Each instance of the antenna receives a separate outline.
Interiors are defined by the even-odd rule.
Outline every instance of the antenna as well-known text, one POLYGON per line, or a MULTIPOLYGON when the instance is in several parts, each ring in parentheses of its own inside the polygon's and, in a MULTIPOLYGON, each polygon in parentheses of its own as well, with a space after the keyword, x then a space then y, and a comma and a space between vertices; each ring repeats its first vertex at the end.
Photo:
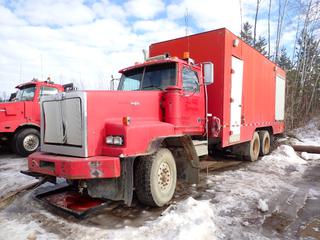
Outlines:
POLYGON ((189 22, 189 15, 188 8, 186 8, 185 17, 185 29, 187 40, 187 51, 190 52, 190 48, 189 35, 188 31, 189 25, 188 20, 189 22))

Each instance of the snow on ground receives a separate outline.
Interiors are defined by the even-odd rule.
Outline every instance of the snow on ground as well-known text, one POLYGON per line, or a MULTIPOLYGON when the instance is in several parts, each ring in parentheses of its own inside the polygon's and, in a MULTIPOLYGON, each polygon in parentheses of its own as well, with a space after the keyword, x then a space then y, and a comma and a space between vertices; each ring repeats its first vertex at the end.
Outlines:
POLYGON ((306 126, 293 130, 292 133, 296 136, 303 141, 303 144, 308 145, 320 145, 320 118, 313 118, 306 126))
POLYGON ((28 183, 36 182, 34 178, 29 176, 24 175, 20 173, 20 170, 27 170, 26 163, 26 159, 24 158, 14 158, 7 156, 8 160, 4 162, 0 160, 0 197, 4 196, 10 192, 15 190, 20 187, 28 183))
MULTIPOLYGON (((205 188, 201 190, 198 186, 190 186, 191 192, 190 197, 173 204, 153 220, 148 220, 141 226, 132 227, 125 219, 122 224, 128 226, 113 229, 81 222, 72 221, 49 211, 42 205, 32 199, 30 192, 21 195, 9 206, 0 212, 0 239, 118 239, 132 239, 139 240, 154 239, 158 240, 167 239, 264 239, 277 238, 277 236, 265 233, 261 226, 266 218, 274 211, 281 211, 285 209, 294 217, 297 212, 303 205, 307 198, 316 199, 320 197, 319 187, 306 188, 301 192, 301 187, 297 182, 302 179, 304 172, 313 164, 319 164, 312 161, 316 158, 299 157, 291 147, 286 145, 281 145, 270 154, 253 163, 246 163, 235 169, 217 172, 202 177, 202 182, 205 188)), ((0 158, 0 170, 7 166, 17 171, 0 171, 0 191, 28 180, 17 172, 25 166, 22 159, 17 159, 11 163, 2 163, 0 158)), ((311 128, 318 124, 312 121, 306 128, 305 133, 302 128, 296 132, 305 143, 320 143, 320 133, 311 128), (316 136, 310 136, 313 132, 316 136)))

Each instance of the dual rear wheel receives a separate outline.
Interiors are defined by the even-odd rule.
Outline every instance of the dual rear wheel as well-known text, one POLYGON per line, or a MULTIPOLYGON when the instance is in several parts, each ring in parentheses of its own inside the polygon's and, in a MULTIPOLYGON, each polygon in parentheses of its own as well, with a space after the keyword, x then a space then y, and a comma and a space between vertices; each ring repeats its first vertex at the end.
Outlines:
POLYGON ((262 131, 254 132, 254 134, 252 140, 247 144, 249 145, 248 148, 249 148, 248 152, 247 159, 251 161, 255 161, 258 159, 259 155, 262 156, 266 155, 270 153, 271 145, 271 139, 269 131, 265 130, 260 130, 262 131))

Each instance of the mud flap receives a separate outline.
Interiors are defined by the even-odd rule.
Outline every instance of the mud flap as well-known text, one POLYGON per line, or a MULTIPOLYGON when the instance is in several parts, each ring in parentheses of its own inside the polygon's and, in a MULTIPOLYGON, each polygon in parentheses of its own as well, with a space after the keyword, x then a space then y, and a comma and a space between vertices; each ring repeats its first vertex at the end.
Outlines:
POLYGON ((191 138, 190 136, 183 136, 179 137, 175 137, 164 139, 165 146, 169 148, 172 152, 176 161, 178 177, 180 179, 182 179, 191 184, 195 184, 199 183, 199 173, 200 169, 199 158, 197 154, 191 138))
POLYGON ((91 197, 98 198, 103 198, 117 201, 122 200, 126 205, 131 206, 133 194, 133 170, 134 158, 122 158, 121 161, 121 173, 120 177, 116 178, 106 179, 91 179, 86 181, 88 193, 91 197))

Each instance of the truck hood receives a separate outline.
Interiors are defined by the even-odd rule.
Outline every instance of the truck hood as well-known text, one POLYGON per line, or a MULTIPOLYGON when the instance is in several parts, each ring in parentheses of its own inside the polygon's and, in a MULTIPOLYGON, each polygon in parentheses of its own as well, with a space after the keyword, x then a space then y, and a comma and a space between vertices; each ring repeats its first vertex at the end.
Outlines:
POLYGON ((123 117, 130 117, 132 123, 143 122, 160 122, 162 118, 161 101, 163 92, 159 91, 84 91, 80 92, 61 93, 55 96, 44 97, 41 102, 41 126, 42 150, 49 152, 84 157, 92 156, 101 154, 101 149, 105 141, 105 128, 108 123, 119 124, 123 124, 123 117))
POLYGON ((152 120, 159 121, 162 117, 162 113, 161 109, 160 104, 162 97, 163 92, 159 91, 112 91, 108 92, 86 91, 87 99, 87 105, 88 113, 92 114, 92 115, 105 120, 106 121, 118 121, 122 122, 122 118, 126 116, 131 117, 132 121, 148 120, 152 120))

